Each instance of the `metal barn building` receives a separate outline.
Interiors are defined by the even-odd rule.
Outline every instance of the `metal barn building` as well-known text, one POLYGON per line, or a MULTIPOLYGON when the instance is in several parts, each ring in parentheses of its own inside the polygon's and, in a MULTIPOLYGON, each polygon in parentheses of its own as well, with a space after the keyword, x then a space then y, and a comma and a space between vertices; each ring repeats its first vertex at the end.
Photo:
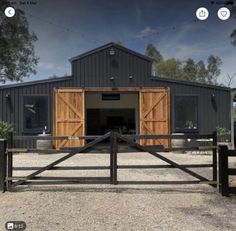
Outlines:
MULTIPOLYGON (((169 79, 152 76, 152 60, 143 55, 113 43, 103 46, 70 59, 72 70, 72 76, 8 85, 0 86, 0 119, 13 124, 17 135, 25 135, 40 134, 46 125, 48 133, 58 136, 63 135, 71 136, 103 134, 111 129, 126 134, 150 134, 193 133, 205 134, 215 131, 217 126, 231 129, 231 89, 222 87, 169 79)), ((83 145, 83 141, 77 140, 55 142, 55 148, 83 145)), ((36 144, 25 141, 19 144, 23 147, 31 147, 36 144)), ((147 140, 145 144, 156 144, 154 140, 147 140)), ((161 141, 165 145, 169 141, 161 141)))

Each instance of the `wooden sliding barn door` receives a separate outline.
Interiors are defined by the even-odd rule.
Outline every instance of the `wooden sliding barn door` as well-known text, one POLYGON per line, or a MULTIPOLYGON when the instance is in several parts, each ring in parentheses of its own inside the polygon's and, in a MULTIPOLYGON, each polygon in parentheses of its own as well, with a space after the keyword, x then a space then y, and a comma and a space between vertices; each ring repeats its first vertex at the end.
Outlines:
MULTIPOLYGON (((144 89, 140 90, 140 96, 139 94, 140 100, 140 134, 145 135, 155 135, 170 134, 170 93, 169 89, 165 88, 161 88, 159 89, 144 89)), ((162 145, 167 148, 170 147, 170 139, 162 139, 160 140, 141 140, 141 145, 162 145)))
MULTIPOLYGON (((56 89, 54 92, 54 136, 85 136, 85 124, 84 117, 85 112, 84 105, 84 91, 81 89, 56 89)), ((76 140, 70 139, 72 140, 58 140, 54 142, 55 148, 59 149, 65 147, 79 147, 84 145, 84 140, 76 140)))

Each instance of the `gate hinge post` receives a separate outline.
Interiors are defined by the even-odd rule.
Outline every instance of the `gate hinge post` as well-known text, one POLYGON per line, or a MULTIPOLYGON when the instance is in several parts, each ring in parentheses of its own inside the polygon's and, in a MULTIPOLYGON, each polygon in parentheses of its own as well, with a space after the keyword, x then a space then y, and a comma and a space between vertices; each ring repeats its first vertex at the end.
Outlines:
POLYGON ((3 139, 0 139, 0 191, 5 192, 6 190, 6 176, 7 169, 6 167, 7 163, 6 159, 7 160, 6 152, 7 144, 7 140, 3 139))

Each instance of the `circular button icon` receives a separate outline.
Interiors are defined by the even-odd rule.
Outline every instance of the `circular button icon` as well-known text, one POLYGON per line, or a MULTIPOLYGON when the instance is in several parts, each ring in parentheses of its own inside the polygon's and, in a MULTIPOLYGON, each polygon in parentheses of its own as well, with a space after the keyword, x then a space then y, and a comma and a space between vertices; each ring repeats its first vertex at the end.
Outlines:
POLYGON ((15 9, 12 7, 7 7, 5 10, 5 15, 8 17, 13 17, 15 14, 15 9))
POLYGON ((206 8, 202 7, 201 7, 197 9, 196 13, 196 17, 200 20, 206 20, 208 18, 209 14, 208 10, 206 8))
POLYGON ((219 19, 224 20, 225 20, 229 19, 230 15, 230 12, 228 8, 224 7, 220 8, 218 11, 218 15, 219 19))

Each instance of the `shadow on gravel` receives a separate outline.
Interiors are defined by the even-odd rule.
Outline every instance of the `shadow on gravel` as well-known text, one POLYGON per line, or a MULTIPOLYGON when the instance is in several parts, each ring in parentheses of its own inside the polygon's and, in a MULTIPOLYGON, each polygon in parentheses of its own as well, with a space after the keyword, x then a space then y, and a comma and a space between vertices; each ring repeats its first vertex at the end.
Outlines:
POLYGON ((169 194, 184 194, 182 193, 190 194, 194 193, 199 194, 209 194, 209 195, 218 193, 217 192, 217 190, 210 187, 200 188, 202 189, 196 188, 182 188, 178 187, 174 188, 175 187, 149 188, 119 187, 114 188, 108 187, 100 187, 102 188, 96 187, 57 187, 53 186, 55 187, 28 187, 26 188, 20 187, 12 189, 10 192, 34 192, 32 191, 41 192, 66 192, 70 193, 71 192, 88 193, 86 192, 95 193, 111 193, 138 194, 164 194, 162 193, 169 194))
POLYGON ((197 219, 203 224, 210 226, 208 225, 215 227, 215 230, 232 230, 232 231, 236 230, 236 220, 235 222, 236 212, 235 208, 236 200, 236 196, 228 197, 223 197, 219 194, 215 194, 210 197, 203 197, 204 203, 203 202, 204 206, 203 205, 197 206, 191 207, 193 206, 181 207, 176 207, 175 210, 181 213, 187 218, 190 216, 194 216, 196 220, 197 219))

